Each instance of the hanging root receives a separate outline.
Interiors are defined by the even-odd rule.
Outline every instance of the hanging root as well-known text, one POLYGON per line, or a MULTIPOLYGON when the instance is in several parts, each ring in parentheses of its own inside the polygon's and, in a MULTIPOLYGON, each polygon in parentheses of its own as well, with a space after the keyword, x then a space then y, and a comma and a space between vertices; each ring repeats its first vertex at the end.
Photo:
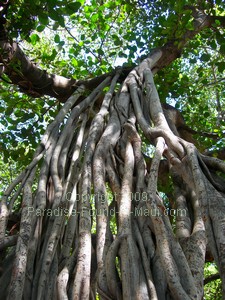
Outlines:
POLYGON ((208 246, 219 268, 220 275, 225 285, 225 251, 224 220, 225 212, 224 181, 220 175, 225 172, 224 163, 216 159, 200 155, 194 145, 182 139, 174 123, 166 117, 160 102, 151 71, 162 53, 157 51, 131 72, 119 88, 118 82, 120 71, 112 78, 108 77, 94 90, 88 96, 83 86, 79 87, 73 96, 69 98, 54 120, 48 127, 31 163, 27 167, 10 185, 5 192, 1 201, 0 232, 1 269, 0 286, 1 297, 5 299, 94 299, 98 296, 103 299, 203 299, 203 269, 205 260, 206 246, 208 246), (155 149, 152 159, 142 153, 142 139, 143 135, 155 149), (174 193, 166 201, 160 192, 160 186, 174 184, 174 193), (95 104, 105 90, 107 90, 97 112, 95 104), (176 215, 170 215, 169 207, 176 211, 176 215), (169 174, 162 174, 162 170, 166 170, 169 174))

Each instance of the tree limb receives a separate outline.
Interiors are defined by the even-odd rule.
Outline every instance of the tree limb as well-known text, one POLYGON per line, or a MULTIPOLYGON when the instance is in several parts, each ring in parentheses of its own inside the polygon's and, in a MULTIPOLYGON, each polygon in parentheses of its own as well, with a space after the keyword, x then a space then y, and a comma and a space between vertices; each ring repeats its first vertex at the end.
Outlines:
POLYGON ((204 284, 205 285, 209 283, 218 279, 220 279, 220 274, 218 273, 214 274, 213 274, 209 276, 206 278, 205 277, 204 284))
MULTIPOLYGON (((0 62, 1 66, 0 71, 0 75, 4 73, 9 77, 12 83, 19 86, 22 91, 34 97, 40 97, 44 95, 48 95, 57 99, 62 102, 65 102, 71 94, 75 91, 78 86, 82 84, 89 89, 93 89, 104 79, 108 76, 115 74, 116 70, 113 71, 109 74, 105 74, 92 79, 76 81, 74 78, 67 78, 54 74, 49 74, 44 70, 39 69, 35 64, 31 62, 18 45, 18 44, 10 41, 4 28, 3 24, 0 25, 0 62)), ((162 50, 162 56, 154 67, 153 73, 154 73, 168 65, 178 57, 180 57, 182 50, 188 41, 205 28, 210 27, 219 17, 214 17, 208 16, 203 12, 193 8, 193 15, 195 19, 194 24, 194 30, 187 30, 183 37, 179 39, 169 41, 163 46, 154 50, 149 54, 150 56, 156 51, 162 50)), ((134 67, 133 65, 132 67, 124 68, 119 80, 123 80, 134 67)))

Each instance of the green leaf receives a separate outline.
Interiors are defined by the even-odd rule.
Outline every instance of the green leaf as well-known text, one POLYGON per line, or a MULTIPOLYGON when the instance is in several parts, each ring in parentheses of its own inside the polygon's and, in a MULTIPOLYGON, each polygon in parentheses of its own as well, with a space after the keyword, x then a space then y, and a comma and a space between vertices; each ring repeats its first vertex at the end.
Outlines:
POLYGON ((73 59, 72 57, 71 62, 74 67, 77 67, 78 66, 78 62, 74 57, 73 59))
POLYGON ((65 45, 65 41, 61 41, 57 44, 61 47, 65 45))
POLYGON ((185 25, 186 29, 190 30, 190 31, 194 30, 194 26, 193 21, 189 21, 186 25, 186 27, 185 25))
POLYGON ((51 9, 49 15, 49 17, 53 20, 58 22, 60 26, 65 27, 64 18, 64 17, 61 10, 59 9, 51 9))
POLYGON ((191 63, 195 64, 197 62, 196 58, 192 58, 191 60, 190 58, 190 63, 191 63))
POLYGON ((38 15, 39 22, 43 25, 48 25, 49 23, 48 15, 45 13, 43 12, 38 15))
POLYGON ((225 62, 219 62, 217 63, 218 69, 218 71, 222 73, 225 69, 225 62))
POLYGON ((208 62, 210 60, 211 56, 210 54, 204 54, 200 57, 201 61, 206 62, 208 62))
POLYGON ((33 46, 34 45, 40 40, 40 38, 37 34, 33 34, 30 36, 30 40, 33 46))
POLYGON ((220 53, 223 55, 225 55, 225 43, 222 43, 220 47, 220 53))
POLYGON ((70 3, 66 4, 66 11, 67 11, 69 15, 71 15, 78 11, 81 6, 81 3, 79 2, 73 2, 75 3, 70 3))
POLYGON ((93 22, 93 23, 97 21, 99 17, 99 15, 97 14, 93 14, 91 17, 91 22, 93 22))
POLYGON ((85 34, 81 34, 80 38, 82 41, 85 40, 86 36, 85 38, 85 34))
POLYGON ((217 49, 217 45, 214 39, 212 40, 211 40, 210 44, 213 50, 217 49))
POLYGON ((60 43, 60 37, 57 33, 54 38, 55 43, 60 43))
POLYGON ((39 32, 42 32, 45 28, 45 26, 43 25, 39 25, 36 30, 39 32))
POLYGON ((57 52, 54 48, 50 57, 51 62, 52 61, 56 58, 57 54, 57 52))
POLYGON ((215 22, 216 26, 220 26, 221 24, 219 20, 215 20, 215 22))
POLYGON ((104 51, 103 50, 99 48, 97 51, 99 55, 104 55, 104 51))

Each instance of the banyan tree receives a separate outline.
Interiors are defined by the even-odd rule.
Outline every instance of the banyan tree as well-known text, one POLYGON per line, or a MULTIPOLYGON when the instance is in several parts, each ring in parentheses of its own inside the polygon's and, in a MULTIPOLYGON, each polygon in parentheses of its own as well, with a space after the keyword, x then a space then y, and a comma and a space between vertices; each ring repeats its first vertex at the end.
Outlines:
MULTIPOLYGON (((0 220, 0 299, 64 299, 203 299, 205 262, 211 260, 217 265, 225 296, 225 164, 222 151, 216 155, 202 148, 197 140, 199 136, 214 142, 223 139, 218 133, 224 123, 221 95, 217 85, 218 130, 213 132, 199 132, 185 121, 180 110, 162 100, 164 88, 170 91, 166 79, 166 72, 175 61, 188 59, 182 56, 185 51, 196 53, 199 48, 190 48, 191 43, 199 39, 212 42, 214 35, 223 35, 225 22, 220 2, 182 1, 179 5, 170 0, 168 4, 155 1, 33 1, 1 1, 0 64, 4 90, 6 85, 23 93, 35 102, 47 96, 55 101, 55 116, 48 125, 45 121, 46 130, 39 141, 31 159, 22 170, 17 170, 17 174, 2 194, 0 220), (68 29, 65 24, 74 20, 84 26, 100 26, 97 35, 105 34, 102 40, 119 28, 115 15, 123 12, 125 31, 135 24, 144 34, 145 24, 149 41, 156 39, 151 24, 147 27, 149 16, 160 29, 160 6, 163 18, 168 22, 168 29, 158 42, 157 47, 145 46, 146 57, 105 71, 96 70, 96 74, 86 78, 53 74, 49 66, 41 67, 29 57, 29 51, 23 43, 23 39, 34 45, 39 42, 38 35, 44 28, 58 23, 75 40, 82 35, 81 26, 77 35, 68 29), (90 11, 90 24, 82 23, 82 13, 90 11), (106 27, 102 17, 110 19, 111 27, 106 27), (64 15, 65 25, 62 21, 60 11, 64 15), (170 20, 171 14, 175 19, 175 23, 170 20), (93 18, 97 10, 98 16, 93 18)), ((224 48, 217 40, 215 47, 201 52, 202 61, 213 54, 216 47, 224 48)), ((223 84, 223 62, 219 62, 220 77, 213 79, 223 84)), ((96 53, 104 59, 103 41, 96 53)), ((68 66, 73 61, 70 55, 65 54, 68 66)), ((59 44, 61 37, 57 34, 54 41, 59 44)), ((186 90, 181 90, 177 98, 184 96, 186 90)), ((114 44, 119 46, 119 32, 114 44)), ((194 87, 201 92, 201 84, 194 87)), ((88 45, 84 43, 86 52, 88 45)), ((187 69, 191 67, 187 61, 187 69)), ((142 42, 144 48, 145 37, 142 42)))

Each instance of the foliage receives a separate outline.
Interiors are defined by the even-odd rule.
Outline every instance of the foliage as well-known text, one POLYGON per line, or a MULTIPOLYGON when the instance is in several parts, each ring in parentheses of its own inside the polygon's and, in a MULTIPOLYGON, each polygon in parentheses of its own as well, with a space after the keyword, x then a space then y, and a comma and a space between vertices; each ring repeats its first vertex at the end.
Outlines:
POLYGON ((2 197, 3 193, 3 192, 13 179, 16 176, 18 167, 15 166, 13 161, 12 164, 8 163, 6 163, 3 161, 3 157, 1 155, 0 166, 0 174, 1 182, 0 180, 1 194, 2 197))
POLYGON ((49 99, 41 99, 35 100, 28 96, 23 94, 13 87, 8 85, 4 81, 0 84, 2 88, 1 93, 1 102, 0 115, 1 119, 0 132, 1 133, 0 140, 0 147, 4 158, 4 162, 10 161, 10 159, 15 160, 19 159, 22 165, 26 161, 31 159, 35 148, 40 139, 40 136, 44 133, 47 123, 53 119, 57 111, 55 100, 49 99))
MULTIPOLYGON (((222 298, 222 291, 221 280, 219 279, 212 281, 206 285, 205 286, 205 295, 204 295, 206 300, 217 299, 219 299, 218 300, 222 298)), ((212 263, 206 263, 205 268, 205 278, 214 274, 218 273, 218 268, 212 263)))

